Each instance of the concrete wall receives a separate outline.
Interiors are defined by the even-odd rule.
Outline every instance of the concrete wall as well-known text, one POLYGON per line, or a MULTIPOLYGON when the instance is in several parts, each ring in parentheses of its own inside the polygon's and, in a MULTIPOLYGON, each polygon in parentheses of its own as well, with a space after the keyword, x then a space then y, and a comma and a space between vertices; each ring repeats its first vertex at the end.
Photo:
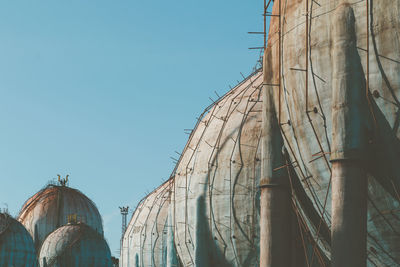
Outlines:
MULTIPOLYGON (((279 43, 279 17, 272 17, 268 45, 270 51, 269 60, 273 70, 271 82, 282 83, 280 100, 278 90, 274 91, 274 100, 276 111, 281 104, 281 114, 280 118, 285 139, 285 144, 296 171, 309 198, 313 200, 314 209, 324 218, 326 225, 331 226, 331 200, 330 181, 332 169, 330 160, 338 156, 345 157, 352 157, 351 151, 334 151, 332 146, 333 138, 333 123, 339 119, 331 113, 334 108, 332 93, 335 88, 343 84, 335 82, 336 72, 348 75, 353 85, 352 90, 362 90, 357 94, 361 97, 351 105, 357 105, 361 102, 367 103, 367 111, 357 115, 361 121, 352 123, 355 127, 362 123, 359 128, 367 139, 368 147, 362 152, 363 168, 368 174, 368 216, 367 220, 368 238, 367 244, 368 266, 396 266, 400 264, 400 222, 398 218, 400 174, 397 166, 400 159, 399 128, 400 50, 400 1, 383 0, 379 1, 370 1, 369 24, 367 24, 366 1, 345 1, 331 0, 309 1, 308 39, 306 32, 306 0, 288 1, 282 0, 279 13, 279 1, 274 1, 273 14, 281 14, 281 39, 279 43), (335 13, 341 5, 348 5, 354 15, 354 38, 347 40, 342 38, 343 31, 336 31, 333 24, 337 23, 335 13), (334 51, 335 47, 347 47, 353 41, 355 48, 350 56, 341 59, 334 51), (361 89, 356 83, 360 81, 352 68, 353 76, 346 67, 352 64, 356 66, 359 59, 363 81, 361 89), (371 94, 367 100, 365 90, 367 75, 367 32, 369 32, 369 89, 371 94), (279 44, 281 44, 282 71, 279 78, 279 44), (308 69, 306 69, 306 55, 308 59, 308 69), (306 88, 306 76, 309 82, 306 88)), ((346 146, 350 148, 358 146, 359 139, 354 134, 352 138, 347 138, 346 146)), ((326 249, 326 254, 330 256, 329 245, 326 249)))

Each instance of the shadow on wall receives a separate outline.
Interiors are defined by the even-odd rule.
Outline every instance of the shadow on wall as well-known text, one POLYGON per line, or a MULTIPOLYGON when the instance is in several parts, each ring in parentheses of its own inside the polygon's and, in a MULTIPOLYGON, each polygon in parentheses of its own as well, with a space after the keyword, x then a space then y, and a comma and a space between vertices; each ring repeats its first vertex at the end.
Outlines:
POLYGON ((209 228, 208 220, 206 214, 206 207, 204 195, 200 195, 197 200, 196 225, 196 232, 195 255, 195 267, 208 266, 213 266, 226 267, 230 266, 228 262, 224 258, 223 254, 214 243, 215 242, 212 238, 212 234, 209 228))

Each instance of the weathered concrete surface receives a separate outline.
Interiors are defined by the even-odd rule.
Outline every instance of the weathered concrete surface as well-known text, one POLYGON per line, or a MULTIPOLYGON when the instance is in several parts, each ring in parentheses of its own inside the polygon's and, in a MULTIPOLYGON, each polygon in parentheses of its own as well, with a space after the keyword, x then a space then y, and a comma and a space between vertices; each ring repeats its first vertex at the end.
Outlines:
POLYGON ((365 95, 365 80, 360 58, 356 46, 355 21, 353 9, 350 4, 340 4, 334 13, 332 26, 333 40, 333 54, 334 60, 332 70, 332 98, 333 102, 332 117, 332 150, 331 154, 332 170, 332 267, 362 267, 367 265, 367 192, 366 157, 368 156, 367 149, 368 142, 366 133, 370 132, 368 122, 369 117, 367 103, 365 95))
POLYGON ((77 215, 77 218, 91 227, 100 234, 103 235, 103 229, 101 216, 96 206, 91 200, 78 190, 65 186, 48 185, 26 201, 21 210, 18 219, 26 228, 33 238, 38 254, 40 247, 46 236, 55 230, 59 227, 68 224, 68 215, 77 215))
POLYGON ((179 260, 178 258, 174 240, 174 228, 172 212, 172 207, 168 209, 167 236, 167 258, 166 267, 175 267, 180 266, 179 260))
MULTIPOLYGON (((259 69, 205 110, 193 130, 171 179, 148 195, 135 210, 124 237, 121 258, 122 266, 165 266, 163 262, 157 260, 165 257, 155 250, 150 251, 150 230, 155 223, 166 226, 167 236, 166 252, 167 266, 260 266, 260 199, 261 161, 262 90, 263 75, 259 69), (157 196, 165 194, 171 190, 170 203, 161 201, 157 196)), ((265 207, 274 207, 271 216, 279 219, 269 231, 273 238, 279 240, 282 230, 292 233, 289 244, 285 246, 285 259, 291 266, 299 267, 306 266, 303 243, 310 258, 313 245, 306 230, 300 231, 297 219, 293 219, 293 210, 288 193, 291 189, 287 188, 286 194, 273 193, 267 198, 276 199, 283 195, 285 202, 265 201, 265 207), (290 206, 290 216, 285 212, 279 217, 281 206, 290 206), (292 250, 292 255, 288 254, 292 250)), ((295 191, 293 195, 304 220, 311 225, 318 224, 319 218, 293 170, 292 172, 295 191)), ((319 243, 325 244, 330 238, 325 224, 321 229, 322 237, 319 243)), ((315 256, 312 266, 324 266, 321 262, 328 263, 325 259, 315 256)), ((282 152, 282 142, 274 144, 274 151, 282 152)), ((269 178, 278 179, 282 172, 277 171, 274 175, 265 173, 269 178)), ((316 252, 323 254, 318 246, 316 252)), ((271 252, 279 246, 272 246, 271 252)), ((265 219, 269 220, 269 215, 265 215, 265 219)), ((281 164, 283 157, 276 164, 281 164)))
POLYGON ((174 249, 171 221, 168 217, 170 204, 170 197, 173 184, 173 180, 169 180, 143 199, 134 212, 123 237, 120 261, 120 266, 124 267, 133 266, 179 266, 177 258, 174 254, 175 248, 174 249))
POLYGON ((178 254, 184 266, 199 265, 200 261, 212 266, 257 266, 259 262, 259 186, 261 155, 261 112, 262 104, 261 97, 262 73, 258 71, 252 75, 224 96, 214 105, 210 107, 201 119, 191 135, 176 171, 173 203, 175 226, 175 241, 178 254), (197 258, 200 254, 208 258, 197 258), (197 231, 202 231, 201 236, 197 231), (205 208, 199 210, 199 206, 205 208))
MULTIPOLYGON (((400 172, 398 165, 400 158, 399 132, 400 56, 400 1, 383 0, 379 1, 370 1, 369 25, 367 25, 366 1, 345 1, 331 0, 309 1, 309 35, 306 39, 306 0, 287 1, 281 0, 282 11, 278 11, 279 1, 274 0, 273 14, 281 13, 282 25, 282 74, 279 78, 279 41, 278 34, 279 24, 278 17, 272 17, 269 33, 268 47, 271 51, 271 60, 274 84, 282 83, 282 96, 280 100, 276 89, 274 93, 274 103, 277 111, 280 101, 282 109, 280 116, 284 135, 285 145, 289 152, 291 160, 308 196, 313 202, 315 210, 323 217, 325 225, 331 226, 332 201, 330 183, 332 168, 330 161, 330 153, 334 152, 332 148, 333 117, 332 112, 332 91, 334 87, 333 68, 339 61, 333 52, 336 33, 331 27, 335 20, 333 14, 341 4, 348 3, 354 11, 355 45, 360 59, 365 81, 367 65, 367 30, 370 36, 369 67, 369 87, 371 93, 375 91, 374 97, 369 96, 368 120, 372 121, 371 117, 377 118, 367 135, 369 144, 367 158, 366 170, 370 175, 368 179, 368 217, 367 221, 368 237, 367 242, 368 266, 400 266, 400 223, 398 219, 400 172), (306 75, 308 75, 308 103, 306 106, 306 75), (306 42, 308 38, 308 55, 306 55, 306 42), (306 71, 306 58, 310 65, 306 71)), ((330 247, 319 244, 326 256, 330 258, 330 247)), ((366 101, 366 94, 361 95, 360 101, 366 101)), ((318 231, 312 231, 317 241, 318 231)))
POLYGON ((367 177, 365 172, 359 162, 351 161, 334 161, 332 171, 332 260, 332 267, 361 267, 366 266, 367 256, 367 248, 366 244, 367 234, 366 228, 367 224, 367 177))
POLYGON ((271 86, 272 82, 272 75, 271 65, 266 61, 270 58, 267 51, 265 59, 263 74, 264 74, 262 93, 263 104, 262 109, 261 167, 261 171, 260 188, 261 192, 260 207, 260 267, 286 267, 290 266, 292 256, 291 245, 292 238, 291 211, 291 198, 287 168, 283 167, 286 163, 283 154, 283 142, 273 102, 273 92, 277 87, 271 86))
POLYGON ((103 236, 90 227, 82 223, 76 224, 68 224, 59 228, 46 237, 40 250, 39 259, 39 263, 41 267, 78 267, 85 266, 108 267, 112 267, 111 253, 107 243, 104 239, 103 236))

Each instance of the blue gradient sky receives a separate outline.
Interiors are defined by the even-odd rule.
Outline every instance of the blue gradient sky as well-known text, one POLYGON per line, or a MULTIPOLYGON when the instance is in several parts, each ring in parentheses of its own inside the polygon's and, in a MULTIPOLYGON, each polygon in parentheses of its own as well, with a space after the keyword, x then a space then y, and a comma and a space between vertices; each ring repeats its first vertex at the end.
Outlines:
POLYGON ((134 207, 142 197, 169 176, 174 166, 170 156, 177 157, 175 151, 181 151, 188 137, 183 130, 192 127, 201 111, 211 103, 209 96, 216 99, 215 90, 221 95, 242 79, 240 72, 247 76, 258 61, 259 51, 247 48, 262 45, 262 35, 248 35, 247 31, 262 31, 262 1, 213 1, 173 0, 169 1, 105 0, 65 1, 55 0, 17 1, 5 0, 0 2, 0 205, 3 209, 6 202, 12 215, 16 215, 25 200, 58 175, 70 174, 70 186, 81 190, 96 203, 103 217, 106 237, 114 255, 118 256, 121 219, 118 206, 127 205, 134 207))

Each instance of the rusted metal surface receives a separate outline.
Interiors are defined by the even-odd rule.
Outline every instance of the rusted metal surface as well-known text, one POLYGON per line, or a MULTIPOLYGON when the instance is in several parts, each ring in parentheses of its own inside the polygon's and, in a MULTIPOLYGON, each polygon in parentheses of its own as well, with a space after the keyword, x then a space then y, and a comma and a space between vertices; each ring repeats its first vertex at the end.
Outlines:
MULTIPOLYGON (((357 1, 322 0, 318 1, 299 0, 295 1, 282 0, 274 2, 273 14, 281 16, 272 16, 267 47, 271 50, 270 60, 273 78, 270 84, 281 84, 281 90, 274 90, 274 102, 277 109, 282 106, 278 121, 282 122, 281 131, 293 166, 303 185, 305 191, 322 220, 317 225, 307 223, 320 249, 330 258, 330 245, 321 238, 321 225, 331 226, 332 201, 331 190, 332 166, 330 162, 332 149, 333 120, 332 111, 333 66, 340 63, 333 52, 333 42, 336 32, 331 30, 331 25, 335 23, 332 16, 341 4, 347 4, 354 11, 355 43, 360 60, 367 94, 361 94, 359 101, 365 101, 368 105, 368 112, 364 115, 373 123, 362 129, 368 137, 369 149, 364 155, 367 159, 366 170, 369 175, 368 181, 367 266, 400 266, 400 222, 395 211, 399 205, 400 171, 397 166, 400 159, 399 126, 400 60, 399 56, 400 46, 399 32, 400 28, 400 1, 357 1), (375 98, 370 94, 375 91, 379 92, 374 94, 375 98), (394 211, 388 214, 385 210, 394 211)), ((345 41, 342 46, 349 45, 345 41)))
POLYGON ((90 227, 82 223, 78 223, 76 224, 70 224, 60 227, 49 235, 44 241, 39 254, 39 263, 41 267, 76 267, 80 266, 97 267, 113 267, 110 250, 102 235, 95 231, 90 227))
POLYGON ((25 202, 19 214, 18 219, 26 228, 33 238, 36 249, 39 250, 42 243, 48 234, 49 234, 59 227, 68 224, 68 215, 75 215, 80 221, 85 223, 91 227, 100 234, 103 235, 103 231, 102 220, 98 210, 94 203, 82 193, 76 189, 64 186, 49 185, 37 193, 25 202))
POLYGON ((0 213, 0 266, 5 267, 11 266, 18 267, 37 267, 36 254, 32 238, 23 225, 9 215, 8 214, 0 213))

